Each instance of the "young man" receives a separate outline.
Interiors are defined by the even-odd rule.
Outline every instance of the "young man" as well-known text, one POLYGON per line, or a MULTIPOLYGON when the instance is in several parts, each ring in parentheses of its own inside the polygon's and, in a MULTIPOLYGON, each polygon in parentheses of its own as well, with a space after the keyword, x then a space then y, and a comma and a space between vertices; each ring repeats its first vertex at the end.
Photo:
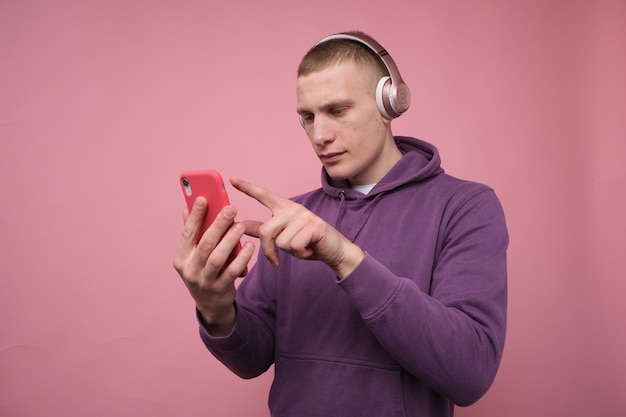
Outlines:
POLYGON ((271 220, 234 223, 235 207, 225 208, 196 246, 193 242, 207 205, 201 198, 187 215, 174 264, 196 302, 201 336, 208 349, 232 371, 244 378, 256 377, 275 364, 275 377, 268 400, 272 416, 452 416, 454 404, 468 405, 479 399, 491 385, 498 368, 504 344, 506 317, 506 252, 508 237, 501 205, 490 187, 454 178, 444 173, 436 147, 417 139, 392 136, 391 119, 407 109, 409 97, 388 54, 369 36, 352 32, 325 39, 310 50, 300 64, 297 82, 297 109, 305 131, 323 165, 321 188, 290 200, 238 178, 230 179, 234 187, 271 209, 271 220), (244 233, 259 238, 262 255, 236 291, 234 283, 253 255, 253 243, 247 242, 237 259, 225 266, 229 254, 244 233), (390 104, 384 95, 400 86, 390 104), (393 88, 384 83, 389 72, 393 88))

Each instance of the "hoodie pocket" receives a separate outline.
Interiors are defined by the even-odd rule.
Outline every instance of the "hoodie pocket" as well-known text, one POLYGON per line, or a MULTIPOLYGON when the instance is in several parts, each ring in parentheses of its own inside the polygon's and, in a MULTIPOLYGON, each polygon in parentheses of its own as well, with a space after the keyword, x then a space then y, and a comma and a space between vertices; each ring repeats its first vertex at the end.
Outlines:
POLYGON ((350 417, 355 416, 404 417, 402 395, 401 374, 398 366, 346 359, 322 357, 314 355, 282 354, 275 365, 275 378, 270 391, 269 406, 273 417, 297 416, 302 417, 350 417))

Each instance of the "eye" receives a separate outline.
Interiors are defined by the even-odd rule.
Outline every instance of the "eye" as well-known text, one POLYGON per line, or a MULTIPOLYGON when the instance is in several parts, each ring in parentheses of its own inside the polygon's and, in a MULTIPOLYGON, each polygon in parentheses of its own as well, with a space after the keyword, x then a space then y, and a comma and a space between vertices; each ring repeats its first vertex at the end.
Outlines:
POLYGON ((348 109, 345 107, 337 107, 339 108, 335 108, 331 109, 330 113, 334 116, 339 116, 343 114, 348 109))
POLYGON ((313 114, 309 113, 303 113, 305 114, 301 114, 300 116, 303 122, 308 123, 312 122, 314 119, 314 118, 313 114))

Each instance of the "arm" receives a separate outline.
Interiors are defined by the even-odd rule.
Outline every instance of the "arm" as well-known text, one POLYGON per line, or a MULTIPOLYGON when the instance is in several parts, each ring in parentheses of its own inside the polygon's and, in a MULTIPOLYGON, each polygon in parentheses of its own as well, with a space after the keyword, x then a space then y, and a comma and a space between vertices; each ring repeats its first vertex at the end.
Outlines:
POLYGON ((297 258, 322 261, 333 269, 370 329, 391 356, 407 371, 458 404, 469 404, 477 400, 491 384, 500 361, 504 339, 506 312, 506 276, 505 253, 508 241, 502 210, 493 192, 484 189, 461 203, 445 205, 454 211, 441 221, 441 230, 435 234, 442 239, 436 251, 436 259, 425 280, 433 282, 427 294, 413 280, 396 276, 383 265, 365 254, 336 230, 299 204, 279 197, 265 189, 237 179, 230 179, 235 188, 256 199, 272 211, 273 217, 265 223, 246 221, 246 234, 258 237, 265 256, 274 267, 279 264, 276 247, 297 258))
POLYGON ((409 372, 459 405, 470 405, 484 394, 493 381, 502 355, 506 322, 506 250, 508 239, 502 210, 494 194, 490 191, 480 193, 461 206, 445 223, 441 231, 442 238, 432 274, 430 292, 426 293, 412 280, 395 276, 384 266, 369 256, 345 279, 339 283, 349 295, 369 327, 390 355, 409 372))
POLYGON ((253 378, 265 372, 274 363, 275 334, 276 288, 279 270, 273 267, 260 253, 257 261, 241 284, 237 289, 237 300, 241 300, 241 304, 237 302, 233 304, 236 311, 236 320, 230 332, 225 335, 215 335, 210 333, 204 324, 201 315, 197 313, 200 326, 200 337, 209 351, 230 370, 241 378, 253 378), (252 286, 253 291, 245 291, 252 286))
POLYGON ((234 318, 229 327, 221 327, 229 331, 217 333, 211 330, 210 323, 206 322, 206 315, 198 308, 198 318, 201 338, 213 355, 238 376, 245 378, 255 377, 267 370, 274 360, 275 338, 274 340, 276 287, 277 275, 281 269, 274 268, 281 263, 276 247, 298 258, 321 260, 332 266, 338 276, 347 276, 361 261, 365 255, 362 250, 350 242, 338 232, 301 205, 280 197, 262 188, 238 179, 231 179, 232 184, 241 191, 258 200, 272 211, 273 217, 265 223, 253 221, 244 221, 246 234, 259 238, 261 247, 263 251, 247 278, 242 282, 237 297, 245 302, 235 304, 231 303, 235 311, 234 318), (254 283, 254 299, 248 298, 245 289, 249 283, 254 283), (346 250, 342 245, 347 243, 346 250))
POLYGON ((255 199, 272 211, 272 218, 264 223, 256 221, 245 221, 246 234, 259 238, 261 248, 265 256, 274 267, 278 266, 280 262, 276 248, 280 248, 287 253, 299 259, 318 260, 328 265, 335 273, 338 278, 342 279, 351 273, 365 257, 363 250, 349 240, 334 228, 302 205, 281 197, 262 187, 257 186, 237 178, 231 178, 232 185, 240 191, 255 199))
POLYGON ((196 200, 191 213, 184 212, 184 226, 174 260, 174 266, 186 285, 208 330, 216 335, 229 334, 235 322, 235 281, 244 271, 254 251, 252 242, 246 242, 242 250, 230 264, 225 265, 229 256, 243 234, 244 228, 242 224, 234 223, 236 211, 233 207, 225 207, 197 243, 196 239, 199 233, 199 227, 206 212, 207 204, 205 199, 201 197, 196 200))

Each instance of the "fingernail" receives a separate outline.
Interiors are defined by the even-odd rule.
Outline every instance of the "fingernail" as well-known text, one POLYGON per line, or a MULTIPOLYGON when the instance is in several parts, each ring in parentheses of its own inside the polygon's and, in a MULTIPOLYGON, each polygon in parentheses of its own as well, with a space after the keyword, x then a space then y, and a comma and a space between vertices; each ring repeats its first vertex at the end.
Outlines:
POLYGON ((234 217, 235 214, 233 210, 229 208, 228 208, 223 211, 225 218, 230 218, 234 217))
POLYGON ((195 207, 198 208, 203 208, 204 206, 204 201, 200 200, 195 200, 195 207))

